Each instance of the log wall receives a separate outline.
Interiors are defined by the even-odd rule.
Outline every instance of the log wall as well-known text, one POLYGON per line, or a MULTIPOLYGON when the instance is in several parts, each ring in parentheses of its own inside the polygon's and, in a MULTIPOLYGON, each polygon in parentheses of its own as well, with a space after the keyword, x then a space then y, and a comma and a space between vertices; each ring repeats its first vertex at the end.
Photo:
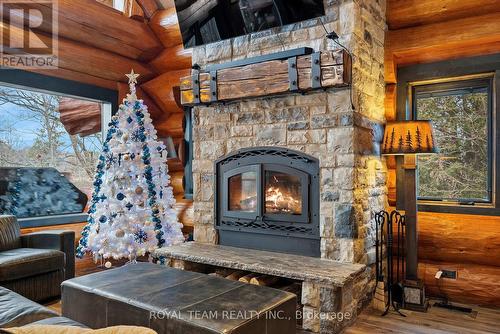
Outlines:
MULTIPOLYGON (((396 119, 396 75, 398 66, 496 53, 500 52, 500 8, 495 0, 465 0, 461 1, 443 0, 424 0, 416 2, 411 1, 389 0, 387 4, 387 20, 389 29, 386 33, 385 66, 386 94, 386 120, 396 119)), ((419 232, 419 277, 424 279, 428 295, 448 298, 452 301, 491 306, 500 306, 500 217, 422 212, 418 213, 419 232), (433 277, 439 269, 457 270, 457 280, 445 279, 437 280, 433 277)), ((388 196, 390 205, 394 205, 396 198, 396 184, 395 161, 390 156, 387 160, 388 174, 388 196)))

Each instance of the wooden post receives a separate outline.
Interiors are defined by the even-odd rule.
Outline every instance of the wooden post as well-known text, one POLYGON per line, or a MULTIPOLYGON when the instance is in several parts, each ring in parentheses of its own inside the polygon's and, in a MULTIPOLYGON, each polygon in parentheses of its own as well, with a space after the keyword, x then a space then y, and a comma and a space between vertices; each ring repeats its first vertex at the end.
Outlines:
POLYGON ((416 179, 416 156, 413 154, 406 154, 404 157, 404 161, 403 168, 405 172, 404 175, 404 189, 405 194, 404 198, 405 202, 406 228, 406 280, 418 280, 418 245, 417 222, 417 202, 416 179))

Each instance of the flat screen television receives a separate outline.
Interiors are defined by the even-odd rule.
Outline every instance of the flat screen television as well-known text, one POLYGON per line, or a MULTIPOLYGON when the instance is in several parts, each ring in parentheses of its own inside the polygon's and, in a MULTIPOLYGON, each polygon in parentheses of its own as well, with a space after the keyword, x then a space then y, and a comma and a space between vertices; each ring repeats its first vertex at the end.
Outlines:
POLYGON ((175 4, 179 23, 185 48, 188 48, 261 31, 275 27, 290 24, 325 15, 323 0, 175 0, 175 4))

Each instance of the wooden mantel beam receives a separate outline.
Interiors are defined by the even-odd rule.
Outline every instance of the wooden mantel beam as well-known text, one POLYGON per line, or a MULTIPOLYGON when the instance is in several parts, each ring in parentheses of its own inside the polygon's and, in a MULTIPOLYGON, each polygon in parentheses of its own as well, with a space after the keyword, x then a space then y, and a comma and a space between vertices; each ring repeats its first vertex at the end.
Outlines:
POLYGON ((397 66, 451 59, 463 57, 496 53, 500 52, 500 12, 495 12, 485 15, 438 23, 396 30, 389 30, 386 35, 385 64, 385 81, 391 83, 396 82, 396 70, 397 66))
POLYGON ((243 98, 258 97, 280 94, 292 91, 290 87, 296 85, 295 91, 307 91, 313 89, 313 80, 317 80, 320 86, 314 88, 343 87, 351 84, 350 57, 344 50, 335 50, 318 53, 317 74, 315 74, 312 65, 314 55, 304 55, 296 57, 296 66, 290 68, 289 60, 272 60, 254 63, 237 67, 231 67, 218 70, 213 80, 210 73, 202 72, 199 76, 199 93, 195 87, 192 76, 183 77, 180 84, 182 105, 192 105, 213 102, 214 97, 217 102, 234 100, 243 98), (214 92, 209 91, 214 80, 214 92), (295 80, 289 75, 295 71, 295 80))

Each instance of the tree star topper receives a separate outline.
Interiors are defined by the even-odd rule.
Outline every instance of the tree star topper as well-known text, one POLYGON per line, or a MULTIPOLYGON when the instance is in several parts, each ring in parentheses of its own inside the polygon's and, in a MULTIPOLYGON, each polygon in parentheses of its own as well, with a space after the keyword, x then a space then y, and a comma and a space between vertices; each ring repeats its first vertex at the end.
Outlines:
POLYGON ((125 75, 127 76, 129 80, 129 84, 137 84, 137 79, 140 75, 141 74, 136 74, 132 68, 131 73, 125 75))

